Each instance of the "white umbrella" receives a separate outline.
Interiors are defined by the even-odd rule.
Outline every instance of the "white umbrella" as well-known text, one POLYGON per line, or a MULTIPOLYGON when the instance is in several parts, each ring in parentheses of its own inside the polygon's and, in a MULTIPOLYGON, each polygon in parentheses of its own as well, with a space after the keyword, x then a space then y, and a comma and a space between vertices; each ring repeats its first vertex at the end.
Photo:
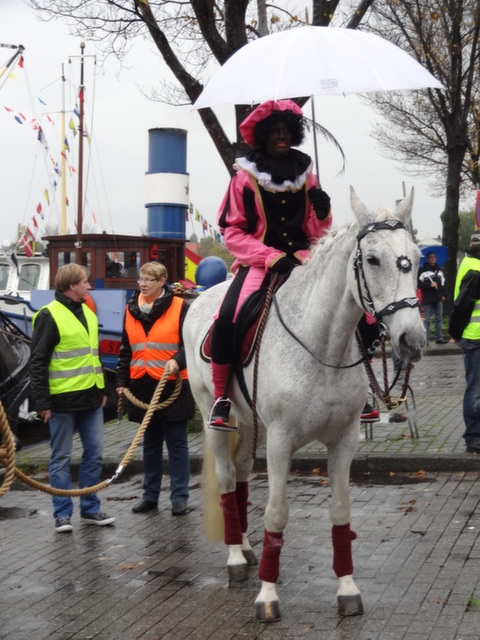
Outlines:
POLYGON ((351 29, 328 27, 304 26, 266 36, 251 42, 232 55, 208 83, 194 104, 197 109, 225 104, 256 104, 271 99, 308 97, 316 95, 357 93, 428 88, 443 88, 442 84, 420 64, 398 46, 374 34, 351 29))

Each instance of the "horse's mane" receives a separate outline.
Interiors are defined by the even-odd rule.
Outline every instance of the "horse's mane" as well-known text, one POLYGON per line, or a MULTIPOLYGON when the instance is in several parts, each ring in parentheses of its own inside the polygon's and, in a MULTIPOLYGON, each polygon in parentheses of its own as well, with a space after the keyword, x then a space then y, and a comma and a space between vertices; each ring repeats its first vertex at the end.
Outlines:
MULTIPOLYGON (((327 234, 311 245, 311 259, 307 262, 315 262, 318 260, 325 260, 333 250, 338 251, 340 245, 349 239, 354 240, 359 230, 359 226, 357 220, 344 225, 341 227, 329 230, 327 234)), ((371 214, 368 222, 389 220, 395 218, 394 214, 388 208, 381 208, 376 212, 371 214)))
POLYGON ((358 227, 356 222, 352 222, 339 228, 329 230, 327 234, 311 245, 311 258, 305 262, 305 266, 317 264, 320 260, 324 265, 327 259, 335 252, 336 255, 345 242, 351 239, 351 245, 356 236, 358 227))

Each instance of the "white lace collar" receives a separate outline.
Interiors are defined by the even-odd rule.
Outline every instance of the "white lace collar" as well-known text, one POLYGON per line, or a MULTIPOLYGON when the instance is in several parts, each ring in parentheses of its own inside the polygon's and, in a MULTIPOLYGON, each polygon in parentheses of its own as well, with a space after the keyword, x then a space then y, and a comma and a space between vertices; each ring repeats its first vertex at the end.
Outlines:
POLYGON ((236 159, 234 166, 234 170, 244 170, 255 178, 260 186, 266 190, 272 192, 294 192, 303 188, 308 176, 312 171, 313 163, 310 164, 306 171, 296 177, 295 181, 286 180, 281 184, 273 183, 271 174, 266 172, 260 172, 257 168, 256 164, 245 157, 241 157, 236 159))

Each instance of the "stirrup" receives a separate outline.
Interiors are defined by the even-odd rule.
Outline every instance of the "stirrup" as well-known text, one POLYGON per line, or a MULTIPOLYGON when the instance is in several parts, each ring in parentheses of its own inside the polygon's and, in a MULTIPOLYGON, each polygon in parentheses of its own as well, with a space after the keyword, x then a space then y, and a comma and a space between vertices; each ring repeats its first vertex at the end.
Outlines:
POLYGON ((238 422, 237 411, 235 406, 230 398, 220 397, 214 402, 209 416, 208 423, 209 428, 217 431, 232 432, 238 432, 238 422), (230 411, 233 406, 235 413, 235 424, 231 425, 229 422, 230 415, 230 411))

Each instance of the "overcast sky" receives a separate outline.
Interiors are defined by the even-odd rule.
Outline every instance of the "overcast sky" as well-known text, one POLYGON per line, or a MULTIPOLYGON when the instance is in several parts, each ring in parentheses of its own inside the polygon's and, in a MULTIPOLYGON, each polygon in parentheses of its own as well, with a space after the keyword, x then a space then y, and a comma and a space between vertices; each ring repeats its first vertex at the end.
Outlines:
MULTIPOLYGON (((112 59, 105 70, 94 66, 92 57, 86 59, 86 87, 89 104, 94 105, 93 134, 96 203, 89 195, 97 222, 97 229, 122 233, 139 233, 146 228, 145 181, 148 159, 148 129, 158 127, 179 127, 187 130, 187 170, 190 176, 190 198, 195 208, 215 227, 216 213, 228 184, 229 177, 196 113, 187 107, 171 107, 146 100, 139 88, 153 83, 166 72, 151 43, 138 42, 126 62, 131 67, 118 73, 118 66, 112 59)), ((19 125, 4 107, 44 120, 47 111, 58 125, 62 101, 60 76, 63 62, 66 76, 78 82, 80 39, 68 36, 66 26, 58 21, 41 23, 21 0, 1 0, 0 5, 0 44, 22 44, 25 48, 25 67, 0 86, 0 188, 1 242, 14 239, 18 223, 28 224, 37 202, 41 201, 47 178, 42 147, 34 130, 27 125, 19 125), (38 101, 39 97, 46 102, 45 106, 38 101)), ((441 234, 440 216, 444 200, 431 198, 424 183, 403 174, 393 163, 382 158, 369 134, 375 115, 354 96, 327 96, 315 99, 316 118, 335 135, 346 153, 347 162, 344 174, 340 176, 341 159, 334 147, 319 139, 320 174, 323 187, 331 196, 335 225, 343 224, 353 219, 349 203, 349 185, 352 184, 367 207, 372 210, 382 206, 393 207, 396 200, 402 197, 404 186, 407 192, 415 186, 413 222, 420 238, 441 234)), ((217 111, 233 138, 233 108, 222 108, 217 111)), ((86 39, 85 54, 94 56, 96 47, 86 39)), ((53 209, 48 222, 58 224, 58 209, 53 209)), ((69 229, 73 230, 74 206, 69 206, 69 229)), ((310 138, 302 149, 313 156, 313 145, 310 138)), ((0 63, 4 63, 10 52, 0 47, 0 63)), ((51 141, 54 129, 44 127, 51 141)), ((304 113, 310 117, 310 105, 306 104, 304 113)), ((198 224, 193 229, 199 236, 202 232, 198 224)), ((472 202, 465 205, 473 207, 475 194, 472 189, 472 202)), ((93 225, 92 218, 86 217, 86 225, 93 225)), ((187 225, 187 236, 193 228, 187 225)))

